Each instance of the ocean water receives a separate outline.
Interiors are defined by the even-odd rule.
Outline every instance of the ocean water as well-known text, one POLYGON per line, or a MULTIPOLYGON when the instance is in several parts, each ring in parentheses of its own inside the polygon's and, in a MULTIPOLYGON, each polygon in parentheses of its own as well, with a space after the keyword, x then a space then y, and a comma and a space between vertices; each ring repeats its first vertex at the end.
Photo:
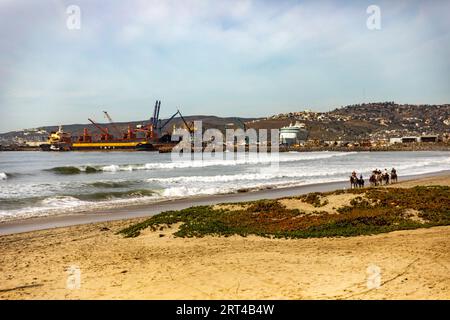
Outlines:
POLYGON ((363 174, 366 180, 373 169, 396 168, 400 178, 409 175, 436 172, 450 169, 450 152, 312 152, 304 153, 292 152, 279 154, 279 166, 275 169, 271 168, 271 163, 264 159, 256 160, 217 160, 172 162, 170 154, 162 154, 151 152, 72 152, 68 153, 48 152, 0 152, 0 221, 37 216, 92 211, 102 208, 124 207, 136 204, 149 204, 163 200, 192 197, 198 195, 208 195, 249 191, 267 188, 277 188, 346 180, 353 170, 363 174))

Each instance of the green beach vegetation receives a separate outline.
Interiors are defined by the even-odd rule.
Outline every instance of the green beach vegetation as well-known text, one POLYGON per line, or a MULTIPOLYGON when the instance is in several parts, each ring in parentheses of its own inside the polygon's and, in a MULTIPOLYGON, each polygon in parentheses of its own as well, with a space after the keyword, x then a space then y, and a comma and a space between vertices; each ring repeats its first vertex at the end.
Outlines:
POLYGON ((237 235, 244 236, 253 235, 276 238, 344 237, 352 236, 377 234, 392 231, 450 225, 450 186, 419 186, 412 188, 376 188, 345 190, 323 193, 317 193, 284 199, 299 199, 318 208, 327 205, 327 196, 348 193, 356 195, 349 203, 336 209, 337 213, 329 213, 325 211, 306 212, 298 209, 289 209, 277 200, 263 200, 216 206, 199 206, 177 211, 167 211, 154 216, 142 222, 131 225, 118 233, 126 237, 137 237, 142 230, 149 228, 155 231, 165 226, 180 224, 174 236, 181 237, 226 236, 237 235))

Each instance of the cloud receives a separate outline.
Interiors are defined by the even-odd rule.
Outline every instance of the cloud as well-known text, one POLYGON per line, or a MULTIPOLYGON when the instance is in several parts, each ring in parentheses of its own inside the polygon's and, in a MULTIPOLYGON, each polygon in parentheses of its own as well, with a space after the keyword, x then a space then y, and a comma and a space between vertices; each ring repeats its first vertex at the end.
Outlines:
POLYGON ((370 31, 366 27, 368 1, 333 2, 329 1, 277 1, 223 0, 211 1, 189 0, 135 0, 105 4, 99 1, 77 0, 82 12, 82 27, 78 32, 66 29, 66 7, 73 2, 51 0, 35 2, 19 0, 0 2, 0 110, 0 131, 20 125, 9 120, 14 113, 40 108, 40 113, 34 117, 22 118, 31 125, 59 122, 61 117, 55 110, 65 109, 65 120, 83 122, 98 105, 108 106, 118 119, 133 119, 147 114, 148 103, 157 98, 165 101, 167 113, 176 105, 182 105, 184 113, 211 113, 221 115, 257 116, 302 108, 329 109, 338 105, 369 100, 390 100, 443 102, 449 99, 449 37, 450 26, 446 14, 450 8, 449 2, 379 1, 382 15, 382 30, 370 31))

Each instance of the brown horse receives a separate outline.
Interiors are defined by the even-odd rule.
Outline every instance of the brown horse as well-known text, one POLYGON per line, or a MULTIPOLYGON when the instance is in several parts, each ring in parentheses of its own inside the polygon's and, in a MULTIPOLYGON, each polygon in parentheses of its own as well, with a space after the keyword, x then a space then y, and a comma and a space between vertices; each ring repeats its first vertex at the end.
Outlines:
POLYGON ((369 179, 370 185, 373 186, 377 186, 377 182, 376 175, 374 174, 372 174, 369 179))
POLYGON ((388 173, 384 173, 386 174, 382 174, 382 181, 384 181, 384 184, 387 185, 389 184, 390 177, 388 173))
POLYGON ((398 181, 398 177, 396 172, 391 172, 391 182, 394 183, 394 180, 396 184, 398 181))
POLYGON ((375 186, 382 185, 383 183, 383 175, 381 173, 377 173, 373 172, 369 179, 369 181, 371 186, 375 186))

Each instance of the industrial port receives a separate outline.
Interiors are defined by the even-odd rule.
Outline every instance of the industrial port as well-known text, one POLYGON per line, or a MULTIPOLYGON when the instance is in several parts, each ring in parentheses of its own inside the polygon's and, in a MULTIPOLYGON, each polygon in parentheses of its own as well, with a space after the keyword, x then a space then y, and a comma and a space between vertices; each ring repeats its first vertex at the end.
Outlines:
POLYGON ((192 125, 188 124, 178 109, 169 119, 163 121, 159 118, 161 106, 161 101, 157 100, 154 107, 153 115, 147 123, 140 124, 133 127, 129 124, 126 131, 120 129, 113 120, 107 111, 102 111, 109 122, 112 130, 105 126, 99 124, 90 118, 88 119, 98 131, 92 134, 88 128, 84 128, 82 135, 76 136, 64 131, 61 125, 57 131, 50 132, 47 142, 39 145, 42 151, 65 151, 98 150, 105 151, 124 150, 147 151, 159 151, 170 150, 173 145, 170 134, 164 130, 177 115, 181 118, 185 127, 189 132, 193 132, 192 125))
POLYGON ((57 127, 53 126, 28 129, 0 134, 0 151, 25 151, 44 150, 61 151, 94 150, 110 151, 119 150, 140 150, 170 152, 175 143, 170 140, 174 128, 184 128, 193 133, 196 129, 193 121, 202 121, 203 130, 214 128, 223 132, 227 129, 256 129, 279 129, 280 151, 319 151, 323 150, 338 151, 373 151, 426 150, 450 150, 450 105, 401 105, 394 102, 384 102, 346 106, 327 112, 313 112, 309 110, 280 114, 258 118, 222 117, 211 115, 194 115, 184 116, 177 109, 171 117, 160 119, 161 101, 156 101, 152 116, 147 120, 128 122, 115 122, 107 111, 102 111, 107 121, 101 124, 89 118, 89 124, 74 124, 57 127))

